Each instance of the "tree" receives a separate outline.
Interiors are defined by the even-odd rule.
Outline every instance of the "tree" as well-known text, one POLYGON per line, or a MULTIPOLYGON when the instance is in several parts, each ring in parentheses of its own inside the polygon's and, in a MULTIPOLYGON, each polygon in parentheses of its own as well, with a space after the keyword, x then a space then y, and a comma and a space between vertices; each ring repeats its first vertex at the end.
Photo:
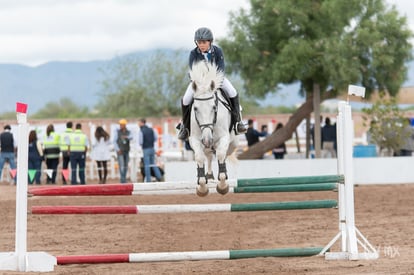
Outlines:
POLYGON ((159 52, 147 59, 140 59, 134 56, 128 56, 117 60, 106 69, 104 69, 105 79, 102 83, 102 87, 101 100, 97 107, 97 113, 103 117, 142 117, 151 116, 156 117, 172 115, 176 115, 180 113, 179 104, 180 99, 186 88, 189 82, 187 74, 188 64, 179 51, 172 54, 159 52))
MULTIPOLYGON (((341 1, 319 0, 308 1, 304 0, 284 0, 280 1, 264 0, 250 0, 251 8, 249 12, 241 8, 238 13, 230 14, 230 35, 219 42, 226 54, 230 72, 238 72, 245 81, 246 92, 262 98, 269 92, 277 92, 279 84, 301 83, 301 91, 306 97, 306 101, 290 119, 283 131, 276 132, 263 141, 253 146, 239 156, 240 159, 253 158, 260 158, 264 153, 280 144, 284 138, 289 138, 301 121, 315 111, 315 116, 319 118, 319 108, 320 100, 336 96, 344 92, 348 84, 364 85, 368 97, 374 90, 386 91, 391 95, 395 95, 406 76, 406 68, 405 63, 411 59, 411 45, 408 40, 412 37, 405 18, 399 15, 394 7, 388 7, 383 0, 359 0, 341 1)), ((315 137, 319 134, 317 119, 315 137)), ((319 144, 318 139, 314 143, 319 144)))
POLYGON ((78 107, 78 105, 74 103, 71 99, 67 98, 63 98, 56 102, 49 102, 41 109, 31 117, 39 119, 50 118, 80 118, 89 116, 89 111, 87 107, 78 107))
POLYGON ((377 145, 381 151, 382 149, 386 149, 391 156, 393 152, 398 153, 408 138, 411 138, 411 130, 406 130, 411 128, 407 119, 399 108, 395 98, 391 97, 387 97, 381 92, 379 99, 369 108, 363 108, 362 111, 366 114, 363 116, 364 126, 369 126, 368 136, 369 134, 369 142, 377 145))

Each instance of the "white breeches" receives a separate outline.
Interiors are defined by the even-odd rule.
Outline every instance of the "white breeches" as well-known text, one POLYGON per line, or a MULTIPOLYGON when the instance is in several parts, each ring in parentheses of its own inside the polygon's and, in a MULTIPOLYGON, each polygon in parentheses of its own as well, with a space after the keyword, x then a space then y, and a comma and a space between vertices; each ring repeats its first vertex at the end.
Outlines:
MULTIPOLYGON (((231 83, 227 78, 224 78, 221 88, 222 88, 229 98, 234 98, 236 95, 237 97, 237 92, 233 85, 231 83)), ((194 92, 192 88, 192 83, 190 82, 183 97, 183 105, 187 106, 192 102, 193 98, 193 94, 194 92)))

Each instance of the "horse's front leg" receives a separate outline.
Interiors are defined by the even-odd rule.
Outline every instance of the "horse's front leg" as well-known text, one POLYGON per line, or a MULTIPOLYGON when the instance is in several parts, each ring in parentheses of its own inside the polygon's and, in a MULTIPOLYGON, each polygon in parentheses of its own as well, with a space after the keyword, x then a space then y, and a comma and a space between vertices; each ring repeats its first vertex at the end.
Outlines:
POLYGON ((201 197, 204 197, 208 195, 207 177, 204 169, 205 157, 204 152, 198 149, 194 150, 194 157, 197 164, 197 195, 201 197))
POLYGON ((216 187, 217 192, 223 195, 228 193, 229 189, 229 185, 226 181, 228 178, 226 166, 226 163, 225 163, 227 155, 228 142, 225 142, 219 145, 216 151, 216 154, 218 162, 218 178, 219 182, 216 187))
POLYGON ((198 196, 206 196, 209 192, 209 190, 207 184, 207 177, 206 179, 204 164, 205 166, 205 155, 202 149, 203 147, 201 143, 197 140, 191 140, 191 138, 190 138, 192 149, 193 147, 195 160, 197 164, 197 184, 196 192, 198 196))
POLYGON ((197 195, 201 197, 207 196, 209 192, 209 189, 207 183, 207 179, 205 173, 204 164, 203 166, 199 166, 199 164, 197 164, 197 185, 198 183, 196 190, 197 195))
POLYGON ((218 175, 218 179, 219 181, 216 187, 217 192, 223 195, 227 194, 229 190, 229 186, 227 182, 225 181, 228 179, 226 165, 225 160, 222 162, 218 161, 218 170, 219 168, 218 175))

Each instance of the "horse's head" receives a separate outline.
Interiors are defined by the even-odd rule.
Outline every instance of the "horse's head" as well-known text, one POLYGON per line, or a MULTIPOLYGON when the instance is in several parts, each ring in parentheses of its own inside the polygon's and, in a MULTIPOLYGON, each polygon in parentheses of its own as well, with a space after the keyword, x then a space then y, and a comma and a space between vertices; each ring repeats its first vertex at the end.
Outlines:
POLYGON ((204 93, 204 94, 194 98, 193 108, 194 116, 197 124, 200 129, 201 133, 201 142, 206 148, 210 148, 213 144, 213 139, 214 127, 216 123, 217 117, 217 97, 216 93, 204 93))
POLYGON ((201 132, 201 140, 203 145, 207 148, 213 147, 213 137, 214 127, 216 123, 217 117, 218 104, 217 91, 221 86, 224 76, 222 72, 218 71, 216 66, 205 62, 198 62, 193 65, 190 74, 192 81, 192 87, 194 91, 194 100, 193 107, 194 117, 201 132))

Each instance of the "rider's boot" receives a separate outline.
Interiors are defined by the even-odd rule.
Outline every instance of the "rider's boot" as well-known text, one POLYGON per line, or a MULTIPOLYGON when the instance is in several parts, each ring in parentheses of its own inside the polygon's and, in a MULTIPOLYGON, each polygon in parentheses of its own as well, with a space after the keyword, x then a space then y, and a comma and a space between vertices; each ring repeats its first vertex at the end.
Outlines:
POLYGON ((179 127, 179 131, 178 136, 179 139, 184 141, 188 139, 190 132, 190 118, 191 108, 191 104, 187 105, 184 105, 182 102, 181 106, 182 112, 182 122, 176 127, 179 127))
POLYGON ((243 122, 242 123, 240 108, 239 97, 237 94, 235 97, 231 98, 230 99, 232 105, 234 109, 235 121, 235 126, 236 134, 242 134, 246 132, 247 130, 247 129, 243 122))

